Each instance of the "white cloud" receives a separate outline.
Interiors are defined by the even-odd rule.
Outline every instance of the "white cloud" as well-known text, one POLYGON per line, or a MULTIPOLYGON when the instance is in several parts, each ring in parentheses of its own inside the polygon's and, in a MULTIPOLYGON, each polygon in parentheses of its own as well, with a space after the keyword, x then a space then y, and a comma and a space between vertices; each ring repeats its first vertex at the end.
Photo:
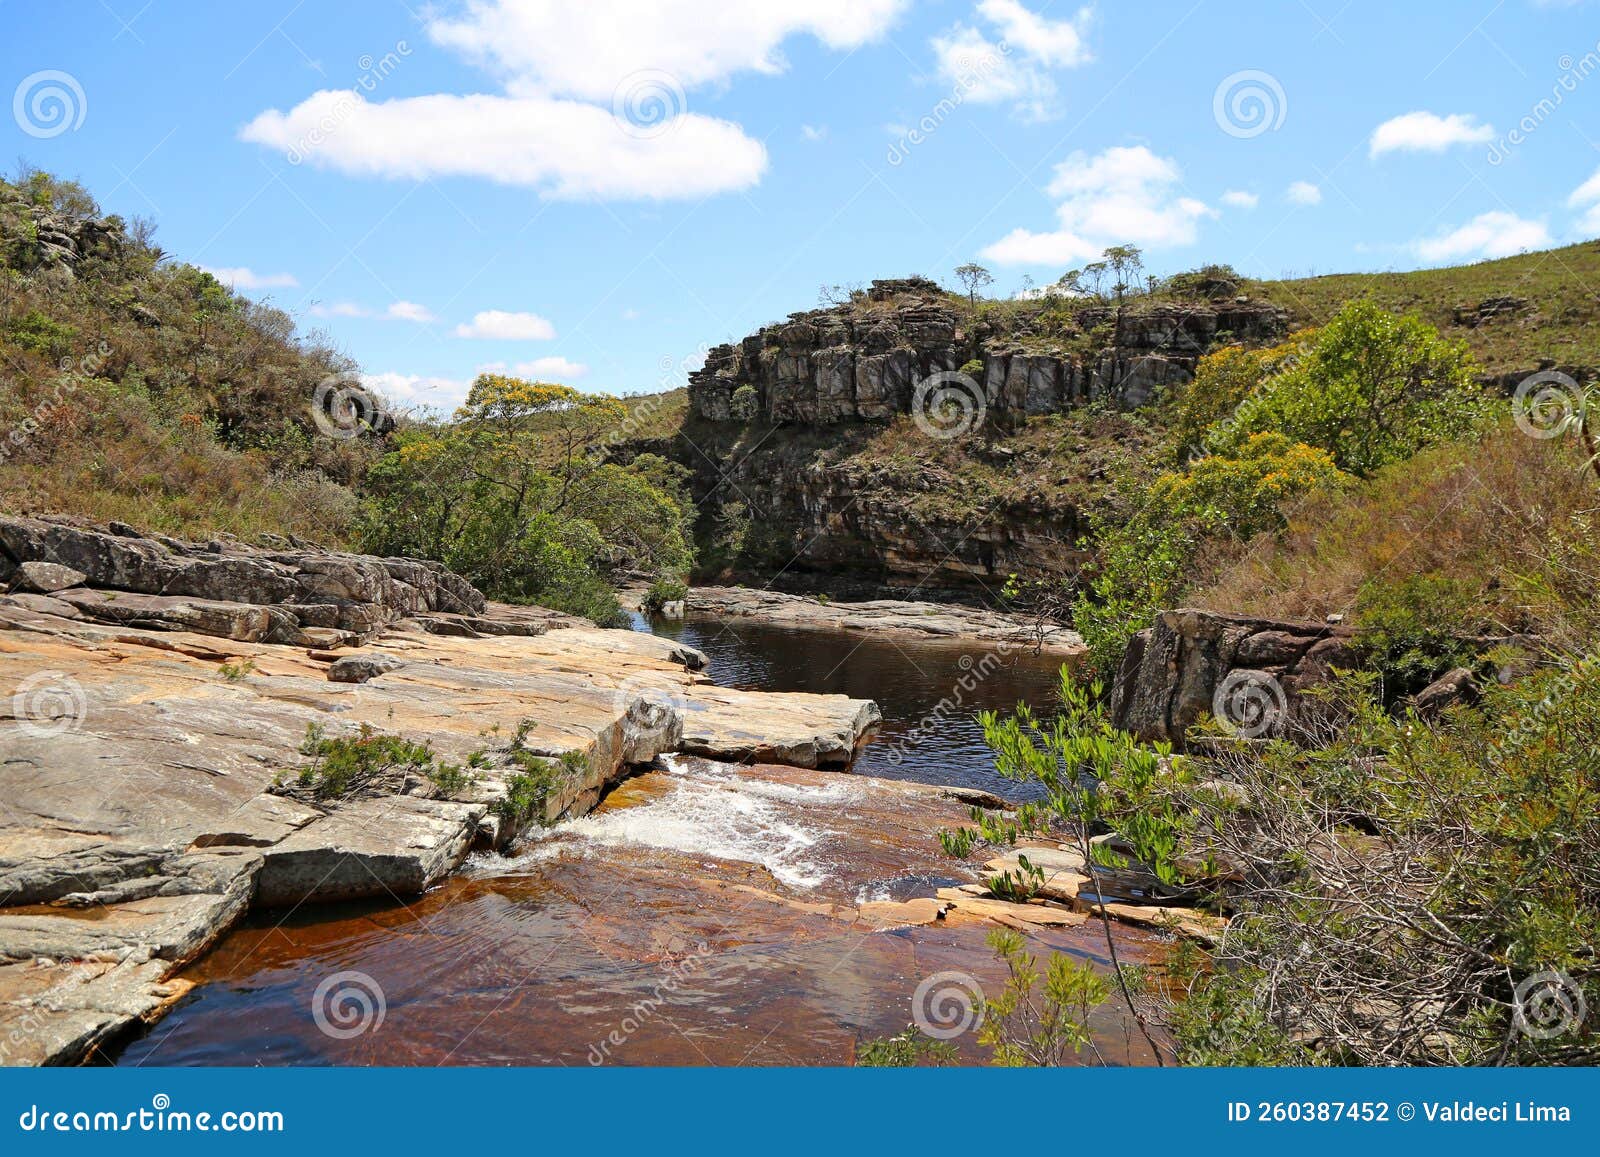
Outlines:
POLYGON ((1508 256, 1522 251, 1547 247, 1553 242, 1544 222, 1524 219, 1511 212, 1491 211, 1480 215, 1465 225, 1436 237, 1414 241, 1411 247, 1416 254, 1427 261, 1447 261, 1472 257, 1491 258, 1508 256))
POLYGON ((1495 139, 1493 126, 1478 123, 1475 117, 1469 114, 1452 114, 1443 117, 1427 111, 1415 111, 1395 117, 1379 125, 1373 132, 1369 147, 1369 155, 1375 158, 1385 153, 1399 151, 1422 152, 1441 152, 1454 145, 1484 143, 1495 139))
POLYGON ((361 378, 362 384, 392 403, 414 406, 428 406, 453 409, 465 401, 471 383, 451 378, 384 372, 363 374, 361 378))
POLYGON ((457 337, 479 339, 515 340, 549 340, 555 338, 555 329, 548 320, 533 313, 491 310, 475 313, 472 322, 458 325, 454 332, 457 337))
POLYGON ((261 274, 247 267, 214 267, 200 266, 204 271, 210 274, 219 281, 230 286, 236 290, 255 290, 273 288, 293 288, 299 285, 297 279, 289 273, 261 274))
POLYGON ((284 150, 292 159, 353 175, 415 180, 459 175, 537 189, 545 196, 564 199, 680 199, 748 189, 767 168, 767 150, 735 123, 691 111, 686 93, 697 86, 725 82, 739 72, 777 73, 785 67, 780 45, 792 36, 809 35, 833 50, 851 50, 885 33, 910 0, 767 0, 761 4, 709 5, 700 0, 587 0, 468 0, 464 14, 427 23, 430 38, 489 69, 502 83, 503 93, 436 94, 370 102, 357 90, 318 91, 290 109, 264 111, 242 128, 241 139, 284 150))
POLYGON ((397 301, 388 306, 380 315, 372 309, 353 302, 337 302, 325 305, 320 303, 312 305, 309 312, 318 318, 353 318, 368 319, 381 316, 384 320, 430 323, 438 319, 425 307, 408 301, 397 301))
POLYGON ((1200 221, 1218 215, 1216 210, 1193 198, 1176 195, 1182 174, 1174 161, 1157 156, 1144 146, 1110 148, 1093 157, 1077 151, 1056 167, 1048 193, 1062 199, 1056 210, 1060 228, 1040 234, 1020 227, 982 251, 984 257, 999 263, 1064 265, 1096 259, 1107 246, 1127 244, 1160 248, 1193 244, 1200 221))
POLYGON ((1577 223, 1577 229, 1588 236, 1600 233, 1600 168, 1595 173, 1572 193, 1568 199, 1568 206, 1575 209, 1587 206, 1586 211, 1577 223))
POLYGON ((287 112, 267 110, 243 128, 240 138, 301 155, 313 165, 355 175, 419 180, 431 177, 464 176, 536 188, 549 197, 564 199, 667 199, 703 196, 753 187, 767 166, 766 149, 731 122, 685 112, 651 135, 640 135, 606 108, 567 100, 476 95, 434 95, 371 103, 349 92, 329 90, 314 94, 287 112))
POLYGON ((880 37, 909 5, 909 0, 763 0, 759 3, 709 4, 702 0, 521 0, 470 0, 460 18, 432 20, 427 29, 432 40, 484 65, 504 81, 507 91, 516 96, 557 95, 610 104, 620 84, 640 73, 663 73, 683 89, 724 82, 742 71, 776 75, 787 67, 779 46, 790 37, 809 35, 833 50, 852 50, 880 37))
POLYGON ((1323 193, 1317 185, 1304 181, 1296 181, 1289 186, 1286 193, 1288 200, 1293 204, 1305 206, 1312 206, 1320 204, 1323 199, 1323 193))
POLYGON ((524 362, 517 363, 514 367, 514 372, 517 376, 537 378, 557 378, 561 379, 582 377, 588 373, 588 365, 575 362, 561 356, 547 356, 524 362))
POLYGON ((1228 190, 1223 193, 1220 198, 1223 204, 1236 208, 1251 210, 1257 207, 1259 203, 1259 195, 1241 190, 1228 190))
POLYGON ((1069 20, 1049 20, 1024 7, 1018 0, 981 0, 975 11, 990 27, 990 32, 960 22, 931 41, 940 80, 961 92, 962 99, 980 103, 1012 102, 1019 113, 1032 119, 1046 119, 1059 113, 1057 88, 1049 70, 1076 67, 1092 59, 1084 39, 1093 13, 1086 7, 1069 20))
POLYGON ((827 126, 815 126, 805 123, 801 127, 801 137, 808 142, 819 142, 827 137, 827 126))
POLYGON ((393 303, 386 308, 385 315, 388 319, 426 324, 437 320, 434 314, 424 306, 412 302, 401 300, 393 303))
POLYGON ((1592 175, 1569 196, 1567 204, 1571 207, 1577 207, 1590 202, 1600 201, 1600 168, 1592 175))
POLYGON ((354 302, 337 302, 325 305, 320 303, 312 305, 309 310, 311 315, 320 318, 362 318, 370 316, 370 310, 354 302))

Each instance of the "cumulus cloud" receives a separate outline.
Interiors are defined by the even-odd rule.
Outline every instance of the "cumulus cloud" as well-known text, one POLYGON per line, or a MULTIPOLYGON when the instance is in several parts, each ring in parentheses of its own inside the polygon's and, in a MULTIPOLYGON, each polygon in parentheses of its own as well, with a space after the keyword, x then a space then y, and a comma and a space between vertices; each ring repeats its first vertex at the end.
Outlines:
POLYGON ((589 367, 561 356, 546 356, 509 365, 502 360, 477 366, 477 373, 508 373, 517 377, 539 379, 565 379, 581 377, 587 375, 589 367))
POLYGON ((964 99, 980 103, 1012 102, 1020 114, 1033 119, 1046 119, 1058 112, 1058 92, 1050 71, 1078 66, 1092 59, 1085 40, 1093 12, 1086 7, 1067 20, 1050 20, 1028 9, 1017 0, 981 0, 974 14, 987 27, 959 23, 931 41, 940 80, 962 91, 964 99))
POLYGON ((1259 195, 1250 192, 1239 190, 1228 190, 1223 193, 1220 199, 1222 203, 1231 207, 1249 210, 1256 208, 1259 203, 1259 195))
POLYGON ((411 179, 447 176, 481 178, 503 184, 529 186, 557 199, 667 199, 702 196, 752 187, 767 167, 766 149, 732 122, 686 112, 646 136, 629 131, 610 109, 569 100, 488 95, 437 95, 372 102, 349 91, 320 91, 286 112, 268 110, 244 127, 241 139, 303 155, 310 164, 354 175, 411 179))
POLYGON ((1286 196, 1291 203, 1304 206, 1312 206, 1320 204, 1323 198, 1322 192, 1318 186, 1312 183, 1304 181, 1295 181, 1287 189, 1286 196))
POLYGON ((435 315, 423 305, 402 300, 390 304, 385 311, 385 317, 391 320, 405 321, 419 323, 429 323, 436 320, 435 315))
POLYGON ((393 403, 412 406, 424 406, 452 410, 464 402, 471 383, 452 378, 391 372, 362 374, 361 379, 363 385, 393 403))
POLYGON ((1414 111, 1385 121, 1374 130, 1369 143, 1369 155, 1374 158, 1389 152, 1442 152, 1452 146, 1493 141, 1495 133, 1492 126, 1480 123, 1471 114, 1451 114, 1443 117, 1428 111, 1414 111))
POLYGON ((246 267, 216 267, 200 266, 204 271, 210 274, 219 281, 237 290, 256 290, 274 288, 295 288, 300 284, 295 277, 288 273, 263 274, 246 267))
POLYGON ((476 339, 515 340, 549 340, 555 337, 555 327, 546 319, 533 313, 491 310, 478 312, 470 322, 457 325, 454 331, 457 337, 476 339))
POLYGON ((592 0, 582 5, 555 0, 469 0, 462 15, 431 19, 426 28, 433 42, 465 56, 495 75, 504 90, 498 93, 437 94, 371 101, 360 90, 317 91, 290 109, 267 109, 242 128, 241 139, 282 150, 294 160, 353 175, 413 180, 450 175, 530 187, 557 199, 680 199, 748 189, 767 169, 767 150, 735 123, 691 111, 687 91, 750 71, 774 74, 786 67, 780 45, 792 36, 809 35, 829 47, 848 51, 884 34, 909 0, 770 0, 761 4, 714 6, 695 0, 592 0))
POLYGON ((385 320, 403 321, 419 323, 429 323, 437 320, 430 310, 419 304, 406 301, 394 302, 380 312, 353 302, 346 301, 327 304, 314 304, 309 311, 312 315, 321 318, 369 318, 380 317, 385 320))
POLYGON ((585 0, 470 0, 460 18, 433 20, 426 29, 433 42, 464 54, 499 77, 513 96, 560 95, 610 104, 619 86, 639 72, 663 72, 684 89, 725 82, 740 72, 777 74, 788 66, 779 46, 793 36, 811 36, 831 49, 850 51, 882 36, 909 4, 909 0, 769 0, 746 4, 709 4, 701 0, 585 0))
POLYGON ((1577 224, 1577 228, 1586 235, 1600 233, 1600 168, 1595 173, 1572 193, 1568 199, 1568 206, 1575 209, 1587 208, 1577 224))
POLYGON ((1474 258, 1490 258, 1503 257, 1552 245, 1552 239, 1543 221, 1524 219, 1511 212, 1491 211, 1480 215, 1464 225, 1435 237, 1412 242, 1412 250, 1424 260, 1437 262, 1474 258))
POLYGON ((1096 259, 1107 246, 1127 244, 1158 248, 1188 245, 1196 240, 1199 223, 1218 212, 1195 198, 1178 195, 1182 175, 1174 160, 1157 156, 1144 146, 1112 147, 1093 157, 1077 151, 1056 167, 1048 192, 1061 200, 1056 211, 1059 227, 1046 233, 1019 228, 981 251, 985 258, 999 263, 1064 265, 1096 259))

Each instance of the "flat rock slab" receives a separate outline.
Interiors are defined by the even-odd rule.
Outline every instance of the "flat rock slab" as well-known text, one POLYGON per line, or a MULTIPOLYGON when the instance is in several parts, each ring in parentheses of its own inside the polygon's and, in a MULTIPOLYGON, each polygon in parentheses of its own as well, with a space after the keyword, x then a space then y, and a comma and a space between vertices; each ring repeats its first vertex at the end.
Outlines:
POLYGON ((809 768, 841 767, 850 764, 857 746, 882 719, 875 702, 843 696, 800 693, 747 692, 699 684, 686 692, 681 750, 685 753, 734 762, 774 763, 809 768))
POLYGON ((692 588, 685 601, 688 615, 752 619, 782 627, 892 633, 930 641, 981 642, 1074 655, 1086 652, 1081 635, 1060 624, 962 606, 915 601, 879 600, 860 602, 821 602, 814 598, 765 590, 719 587, 692 588))
POLYGON ((277 844, 263 850, 263 866, 257 883, 256 904, 268 907, 294 906, 309 900, 323 901, 385 896, 398 900, 421 893, 460 865, 487 810, 486 806, 399 796, 354 801, 300 829, 277 844))
POLYGON ((92 1059, 97 1050, 139 1027, 152 1022, 195 987, 189 981, 167 976, 169 966, 160 960, 120 962, 29 963, 0 965, 0 1066, 74 1065, 92 1059))
POLYGON ((175 967, 199 956, 239 918, 250 904, 261 859, 256 854, 235 852, 174 857, 153 874, 143 874, 94 891, 69 894, 55 906, 0 909, 0 961, 20 962, 38 959, 113 961, 160 959, 175 967))

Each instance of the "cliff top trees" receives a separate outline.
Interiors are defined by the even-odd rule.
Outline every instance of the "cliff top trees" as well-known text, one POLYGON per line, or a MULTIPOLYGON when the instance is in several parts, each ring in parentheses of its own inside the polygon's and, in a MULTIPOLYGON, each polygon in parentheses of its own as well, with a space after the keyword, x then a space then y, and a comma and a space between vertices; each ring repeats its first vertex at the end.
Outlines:
POLYGON ((978 291, 994 283, 994 277, 986 268, 975 263, 966 263, 955 270, 956 275, 966 289, 969 299, 969 306, 976 311, 976 298, 978 291))

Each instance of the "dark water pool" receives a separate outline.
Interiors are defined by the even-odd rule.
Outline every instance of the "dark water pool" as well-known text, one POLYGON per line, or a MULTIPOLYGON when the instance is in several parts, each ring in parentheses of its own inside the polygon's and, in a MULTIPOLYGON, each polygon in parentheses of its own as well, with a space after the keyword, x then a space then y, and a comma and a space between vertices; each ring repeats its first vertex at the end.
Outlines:
POLYGON ((1026 790, 999 777, 975 717, 980 710, 1008 711, 1022 701, 1043 709, 1055 702, 1061 657, 1001 651, 989 643, 935 643, 833 630, 791 630, 738 620, 666 620, 635 615, 635 628, 670 637, 702 650, 711 659, 707 674, 719 685, 748 690, 836 693, 877 701, 884 723, 859 755, 853 769, 861 774, 984 789, 1009 798, 1021 798, 1026 790))

